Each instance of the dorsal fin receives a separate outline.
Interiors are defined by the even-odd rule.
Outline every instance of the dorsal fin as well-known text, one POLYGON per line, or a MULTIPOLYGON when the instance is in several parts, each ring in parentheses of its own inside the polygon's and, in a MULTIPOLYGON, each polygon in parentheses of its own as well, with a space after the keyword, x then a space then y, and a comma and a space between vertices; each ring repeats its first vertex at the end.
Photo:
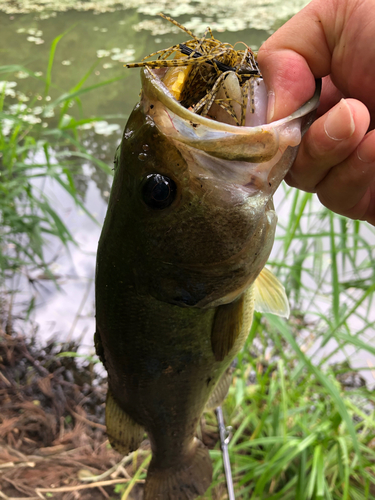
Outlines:
POLYGON ((274 274, 266 268, 263 269, 257 278, 254 285, 254 309, 259 312, 266 313, 271 313, 282 317, 289 318, 290 312, 289 303, 283 286, 274 274))
POLYGON ((243 317, 244 293, 240 298, 230 303, 219 306, 218 307, 214 317, 211 335, 211 344, 213 352, 217 361, 222 361, 226 355, 230 352, 236 340, 242 329, 243 317))

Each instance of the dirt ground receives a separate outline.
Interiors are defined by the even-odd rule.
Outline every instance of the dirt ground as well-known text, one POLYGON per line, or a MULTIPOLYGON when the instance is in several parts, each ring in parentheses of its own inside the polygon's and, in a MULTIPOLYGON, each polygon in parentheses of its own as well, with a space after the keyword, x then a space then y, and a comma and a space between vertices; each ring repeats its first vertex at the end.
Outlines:
MULTIPOLYGON (((128 484, 133 474, 133 469, 143 461, 148 447, 146 442, 140 451, 125 459, 109 446, 105 431, 104 410, 106 382, 93 375, 93 366, 88 362, 77 362, 77 358, 56 356, 61 352, 75 352, 78 348, 73 344, 63 345, 52 342, 42 348, 32 341, 14 333, 8 334, 0 327, 0 499, 46 499, 69 500, 73 499, 94 500, 122 497, 118 484, 128 484)), ((140 499, 142 495, 142 480, 132 488, 129 499, 140 499)))

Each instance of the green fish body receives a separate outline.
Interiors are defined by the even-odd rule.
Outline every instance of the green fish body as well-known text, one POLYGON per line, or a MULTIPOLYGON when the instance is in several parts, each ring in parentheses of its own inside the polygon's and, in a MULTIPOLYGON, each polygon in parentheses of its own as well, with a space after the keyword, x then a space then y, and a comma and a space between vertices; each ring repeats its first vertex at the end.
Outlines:
POLYGON ((107 214, 98 248, 96 286, 96 348, 108 372, 108 390, 106 416, 109 441, 116 449, 125 454, 137 449, 146 431, 153 450, 145 487, 144 500, 190 500, 205 492, 212 480, 212 466, 207 449, 195 436, 198 422, 206 406, 216 407, 224 398, 230 383, 230 364, 244 344, 251 325, 254 309, 288 316, 289 308, 283 287, 265 266, 273 244, 277 217, 273 207, 272 196, 294 159, 302 129, 307 127, 318 99, 317 95, 294 115, 271 125, 238 127, 195 115, 180 105, 163 84, 155 71, 145 68, 142 72, 142 97, 129 118, 116 159, 115 174, 107 214))

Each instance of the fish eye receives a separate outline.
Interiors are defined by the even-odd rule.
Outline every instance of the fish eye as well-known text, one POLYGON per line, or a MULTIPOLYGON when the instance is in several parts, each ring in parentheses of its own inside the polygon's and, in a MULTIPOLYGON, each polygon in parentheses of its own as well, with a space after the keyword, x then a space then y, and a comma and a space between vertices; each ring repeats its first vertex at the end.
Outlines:
POLYGON ((170 206, 174 200, 176 195, 177 187, 174 181, 168 177, 158 174, 149 174, 144 181, 142 188, 142 197, 144 202, 150 207, 156 209, 164 209, 170 206))

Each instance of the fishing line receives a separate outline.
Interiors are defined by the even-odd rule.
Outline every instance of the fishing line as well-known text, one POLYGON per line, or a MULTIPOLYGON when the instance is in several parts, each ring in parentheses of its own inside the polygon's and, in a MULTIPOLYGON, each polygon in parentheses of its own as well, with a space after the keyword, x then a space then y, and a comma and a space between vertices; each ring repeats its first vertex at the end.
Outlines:
POLYGON ((235 496, 232 476, 230 460, 229 455, 228 448, 232 435, 231 431, 231 427, 225 427, 224 419, 222 410, 221 406, 218 406, 215 411, 216 413, 219 429, 223 458, 224 468, 226 479, 229 500, 235 500, 235 496))

